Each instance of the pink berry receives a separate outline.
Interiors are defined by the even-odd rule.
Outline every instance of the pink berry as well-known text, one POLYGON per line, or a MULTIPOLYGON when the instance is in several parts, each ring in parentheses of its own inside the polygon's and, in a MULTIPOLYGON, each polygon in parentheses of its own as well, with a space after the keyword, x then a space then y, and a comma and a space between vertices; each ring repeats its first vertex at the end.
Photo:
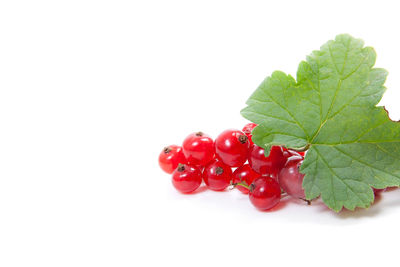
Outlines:
POLYGON ((305 175, 299 172, 299 169, 304 159, 300 156, 291 156, 287 161, 284 167, 280 172, 278 178, 279 183, 283 190, 289 195, 298 198, 305 199, 305 195, 304 190, 302 186, 303 180, 305 175))

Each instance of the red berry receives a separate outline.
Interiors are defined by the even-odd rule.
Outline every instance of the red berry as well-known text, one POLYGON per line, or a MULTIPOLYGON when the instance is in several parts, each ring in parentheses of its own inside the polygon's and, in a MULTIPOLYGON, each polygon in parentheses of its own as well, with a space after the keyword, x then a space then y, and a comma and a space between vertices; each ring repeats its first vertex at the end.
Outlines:
POLYGON ((251 145, 253 145, 252 136, 252 130, 258 125, 254 123, 249 123, 245 125, 242 130, 244 134, 248 137, 250 144, 251 145))
MULTIPOLYGON (((233 174, 233 183, 237 183, 241 182, 246 184, 247 185, 251 185, 251 184, 254 180, 260 176, 261 175, 257 173, 250 167, 249 163, 244 165, 236 169, 233 174)), ((236 188, 240 190, 242 192, 246 194, 248 194, 249 190, 241 185, 237 185, 236 188)))
POLYGON ((279 172, 286 162, 286 158, 284 157, 282 147, 278 146, 272 146, 269 156, 265 157, 264 153, 264 149, 256 145, 253 145, 249 153, 249 163, 253 170, 262 175, 268 175, 276 178, 279 172))
POLYGON ((306 152, 304 151, 299 151, 297 152, 300 156, 304 157, 306 152))
POLYGON ((159 158, 159 164, 162 170, 170 174, 176 169, 179 163, 184 164, 186 163, 186 160, 182 151, 182 147, 175 145, 171 145, 169 146, 164 148, 162 152, 160 153, 159 158))
POLYGON ((203 178, 205 183, 209 189, 216 191, 220 191, 224 190, 230 185, 232 178, 232 172, 231 168, 222 162, 216 159, 215 159, 206 166, 203 172, 203 178))
POLYGON ((214 143, 211 137, 201 132, 196 132, 198 133, 193 133, 186 137, 183 143, 182 149, 185 157, 190 165, 204 166, 214 158, 215 153, 214 147, 214 143))
POLYGON ((175 188, 179 191, 183 193, 190 193, 196 190, 201 184, 202 180, 202 176, 201 172, 198 167, 183 164, 179 164, 179 165, 172 175, 172 182, 175 188))
POLYGON ((285 157, 288 158, 292 156, 300 156, 304 158, 306 152, 304 151, 297 151, 290 149, 288 149, 284 147, 281 148, 283 148, 283 152, 285 157))
POLYGON ((258 178, 254 181, 250 187, 249 197, 252 204, 257 208, 261 210, 267 210, 272 208, 277 205, 280 201, 281 195, 281 190, 279 185, 276 180, 272 179, 271 177, 267 177, 263 176, 258 178))
POLYGON ((233 167, 237 167, 241 166, 246 162, 250 145, 248 138, 244 133, 238 130, 226 130, 220 134, 215 141, 215 149, 217 157, 224 163, 229 166, 233 167))
POLYGON ((278 178, 279 183, 282 188, 287 194, 297 198, 305 199, 305 195, 304 190, 302 186, 304 175, 299 172, 299 169, 304 159, 300 156, 293 156, 288 159, 284 168, 280 172, 278 178))
POLYGON ((282 148, 281 146, 284 158, 288 159, 291 155, 292 157, 292 151, 288 149, 287 148, 282 146, 282 148))

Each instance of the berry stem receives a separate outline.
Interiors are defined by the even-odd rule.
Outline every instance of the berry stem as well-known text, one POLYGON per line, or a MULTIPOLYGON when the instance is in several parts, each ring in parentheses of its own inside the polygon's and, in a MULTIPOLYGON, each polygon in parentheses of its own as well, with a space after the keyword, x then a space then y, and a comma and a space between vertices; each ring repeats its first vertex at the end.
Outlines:
POLYGON ((305 201, 307 204, 307 205, 311 205, 312 201, 313 200, 309 200, 301 198, 301 200, 305 201))
POLYGON ((231 184, 232 188, 234 188, 239 185, 249 190, 250 190, 250 186, 245 183, 246 182, 240 181, 242 182, 234 183, 231 184))
POLYGON ((306 146, 299 148, 290 148, 293 150, 299 152, 303 152, 307 151, 310 147, 312 145, 308 144, 306 146))
POLYGON ((282 192, 281 195, 281 199, 289 196, 286 192, 282 192))

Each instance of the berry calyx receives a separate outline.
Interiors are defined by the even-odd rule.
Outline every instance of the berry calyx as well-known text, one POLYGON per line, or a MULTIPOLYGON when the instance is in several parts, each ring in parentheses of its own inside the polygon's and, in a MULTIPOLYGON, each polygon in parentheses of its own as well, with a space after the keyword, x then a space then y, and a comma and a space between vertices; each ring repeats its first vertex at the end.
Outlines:
POLYGON ((245 163, 247 159, 248 152, 250 147, 250 143, 247 136, 241 131, 237 130, 226 130, 220 134, 215 141, 215 151, 218 158, 220 160, 225 164, 231 167, 239 167, 245 163))
POLYGON ((257 178, 250 186, 249 198, 252 204, 257 208, 261 210, 268 210, 276 206, 280 202, 281 196, 281 189, 277 181, 270 177, 263 177, 265 176, 257 178))
POLYGON ((295 155, 290 157, 287 161, 284 167, 280 172, 278 176, 278 180, 280 185, 285 192, 289 195, 296 198, 305 199, 305 194, 304 190, 302 186, 303 180, 305 175, 299 172, 300 167, 304 159, 300 156, 295 155))
POLYGON ((203 178, 205 183, 209 189, 216 191, 221 191, 226 189, 230 184, 232 180, 232 172, 231 168, 222 162, 216 159, 212 161, 205 167, 205 168, 203 172, 203 178))
POLYGON ((253 170, 262 175, 271 176, 274 178, 276 178, 281 169, 285 165, 286 159, 284 156, 282 147, 278 146, 272 146, 268 157, 265 157, 264 149, 256 145, 253 145, 250 150, 248 159, 249 163, 253 170))
POLYGON ((250 144, 251 145, 253 145, 252 136, 252 130, 258 125, 254 123, 249 123, 245 125, 242 130, 244 134, 248 137, 250 144))
POLYGON ((200 166, 204 166, 214 158, 215 153, 214 146, 214 142, 212 138, 206 134, 202 132, 196 132, 198 133, 193 133, 186 137, 182 145, 183 153, 187 160, 188 164, 193 165, 200 166))
POLYGON ((241 144, 245 144, 248 140, 248 137, 245 135, 239 135, 238 139, 241 144))
POLYGON ((182 193, 190 193, 196 190, 201 184, 202 180, 202 176, 201 172, 198 167, 183 164, 179 164, 175 171, 172 174, 172 182, 175 188, 182 193))
POLYGON ((247 194, 249 193, 249 189, 241 185, 241 183, 245 183, 244 184, 249 186, 256 178, 260 177, 260 174, 259 174, 252 169, 249 164, 246 164, 236 169, 233 173, 233 184, 237 184, 236 188, 242 192, 243 193, 247 194))
POLYGON ((216 175, 220 175, 224 173, 224 172, 223 168, 219 167, 217 167, 215 171, 216 175))
POLYGON ((159 165, 163 171, 170 174, 176 169, 179 163, 184 164, 186 163, 186 159, 184 155, 181 147, 176 145, 171 145, 164 148, 159 155, 159 165))

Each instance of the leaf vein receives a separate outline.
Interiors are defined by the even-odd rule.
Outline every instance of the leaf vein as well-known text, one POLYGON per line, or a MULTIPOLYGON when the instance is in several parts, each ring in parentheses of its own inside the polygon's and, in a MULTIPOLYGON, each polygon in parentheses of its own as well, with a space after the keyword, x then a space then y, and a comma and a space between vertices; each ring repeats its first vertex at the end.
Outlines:
POLYGON ((334 148, 343 154, 352 159, 366 166, 367 166, 372 169, 377 170, 381 172, 385 173, 390 176, 396 177, 400 179, 400 177, 399 175, 395 175, 386 171, 387 170, 380 169, 368 163, 362 161, 358 159, 347 153, 346 153, 335 146, 332 147, 334 148))

